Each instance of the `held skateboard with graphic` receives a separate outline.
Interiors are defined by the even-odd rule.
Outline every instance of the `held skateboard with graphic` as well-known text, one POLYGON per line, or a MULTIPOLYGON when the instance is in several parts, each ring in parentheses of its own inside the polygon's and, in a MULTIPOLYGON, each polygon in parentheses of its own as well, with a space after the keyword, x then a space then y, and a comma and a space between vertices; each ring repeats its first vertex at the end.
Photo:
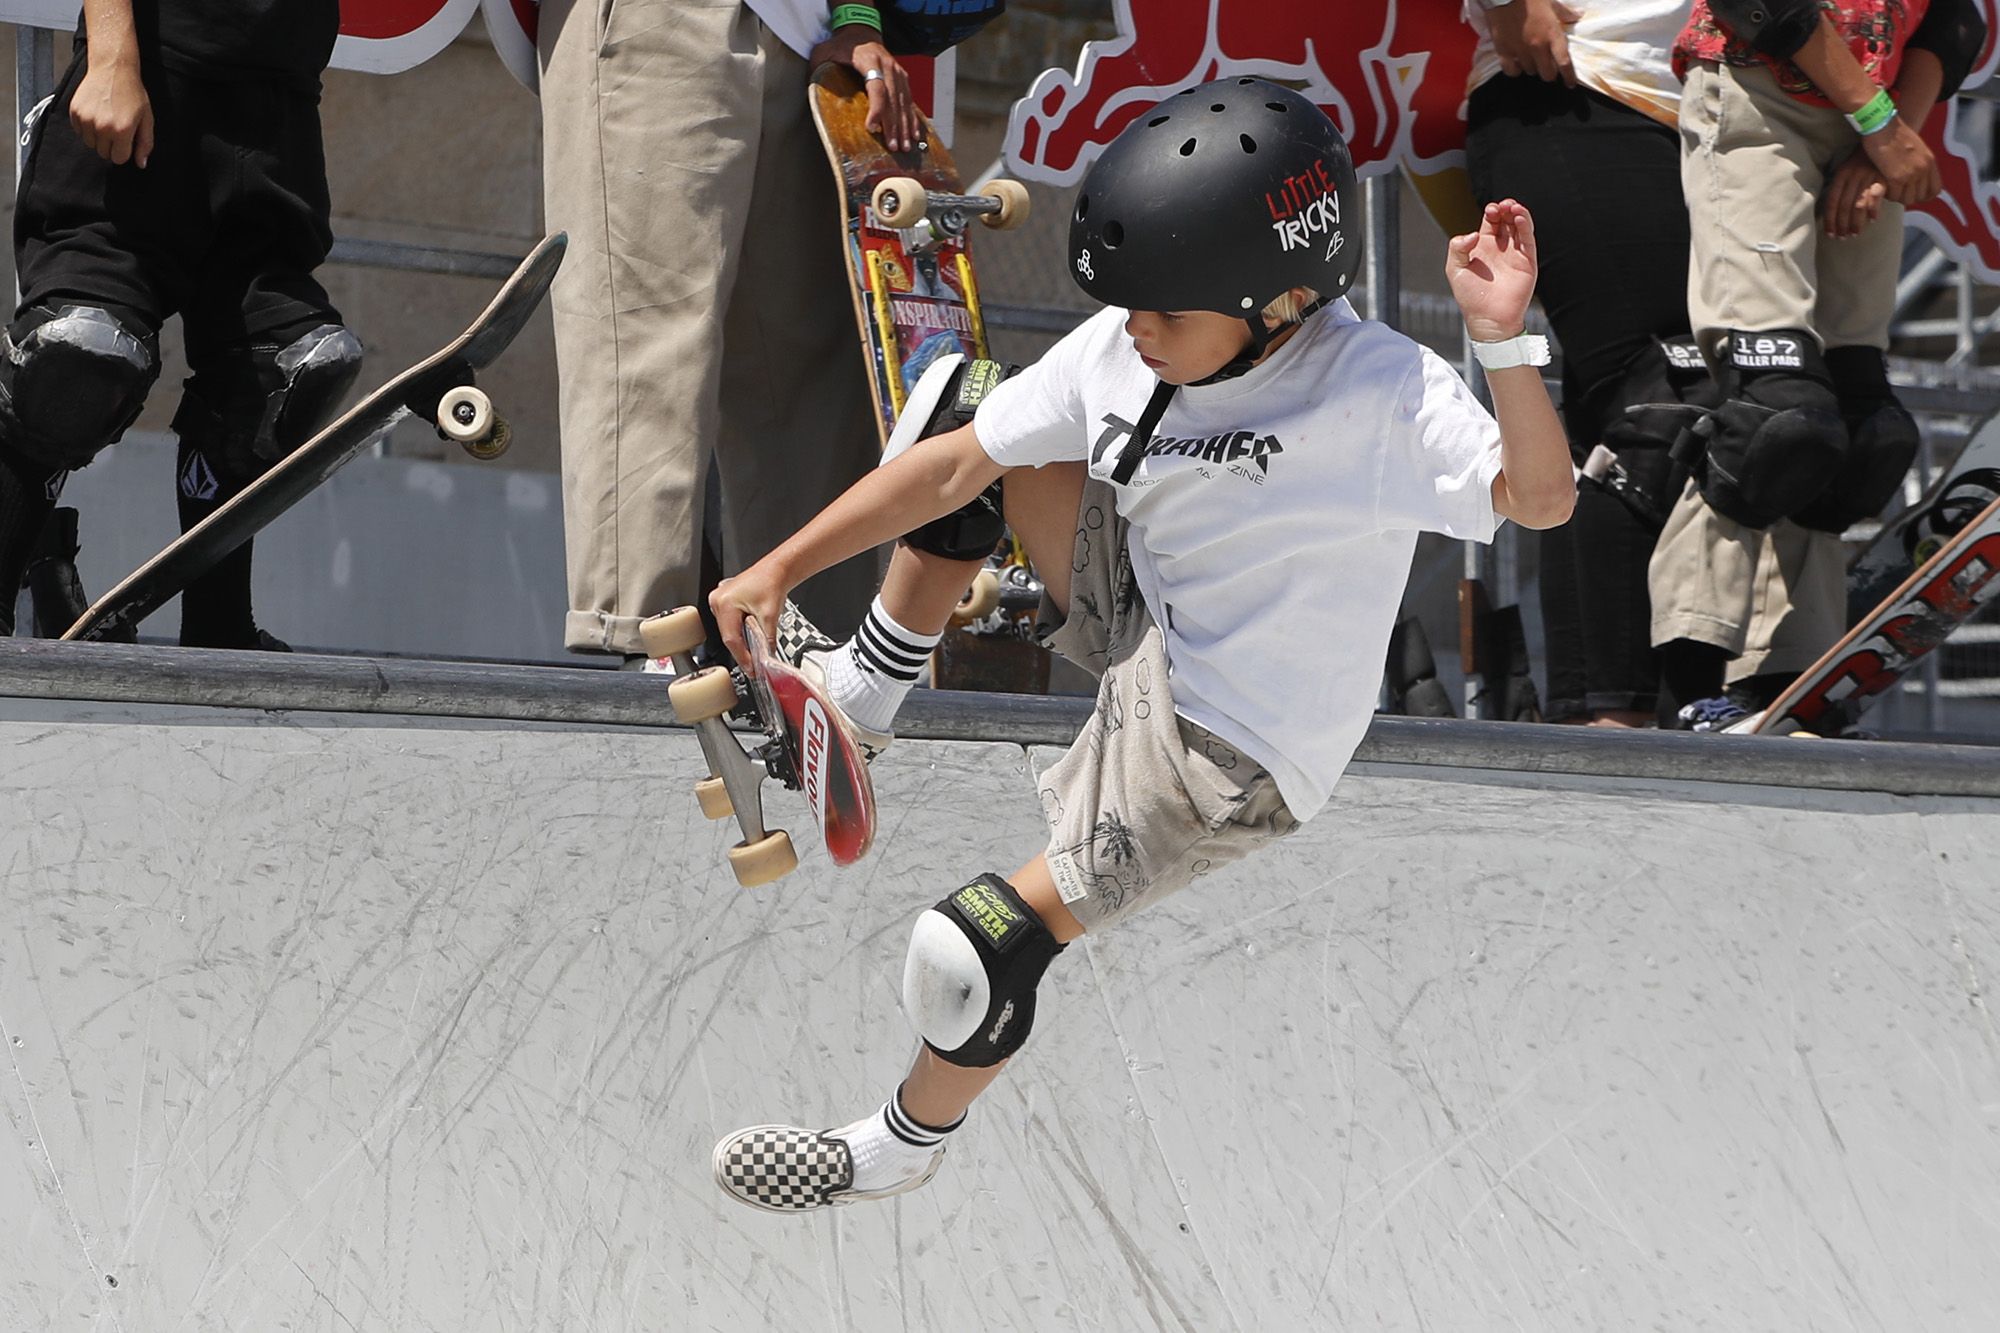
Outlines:
POLYGON ((1899 586, 1764 711, 1729 727, 1730 731, 1765 734, 1838 735, 1853 725, 1870 703, 2000 593, 2000 499, 1996 499, 1953 533, 1899 586))
POLYGON ((67 640, 104 640, 128 630, 297 503, 404 417, 414 415, 435 423, 440 433, 482 460, 498 457, 510 443, 510 430, 476 382, 476 373, 488 367, 514 340, 544 299, 563 257, 567 237, 557 233, 538 244, 469 327, 448 345, 385 383, 259 477, 250 486, 152 558, 98 600, 61 636, 67 640))
POLYGON ((760 786, 768 777, 804 794, 821 827, 828 853, 837 866, 852 865, 869 851, 875 828, 875 800, 866 763, 819 687, 771 654, 757 621, 745 620, 744 633, 751 659, 748 670, 715 666, 697 669, 692 654, 704 641, 705 631, 697 608, 683 607, 640 623, 641 640, 648 657, 672 659, 676 674, 668 693, 678 721, 694 727, 710 776, 695 787, 702 814, 714 821, 734 816, 743 836, 727 857, 740 884, 750 888, 777 879, 797 867, 797 854, 786 832, 765 828, 760 786), (747 715, 764 733, 766 741, 751 752, 724 721, 732 711, 747 715))
POLYGON ((838 183, 842 233, 855 312, 865 354, 880 435, 886 444, 910 389, 933 359, 955 351, 981 360, 990 355, 967 236, 973 218, 1000 230, 1017 226, 1028 214, 1026 188, 1011 180, 990 181, 979 195, 967 195, 953 159, 927 118, 922 121, 917 149, 894 153, 865 126, 870 103, 861 77, 848 67, 827 63, 814 72, 810 100, 812 114, 838 183))

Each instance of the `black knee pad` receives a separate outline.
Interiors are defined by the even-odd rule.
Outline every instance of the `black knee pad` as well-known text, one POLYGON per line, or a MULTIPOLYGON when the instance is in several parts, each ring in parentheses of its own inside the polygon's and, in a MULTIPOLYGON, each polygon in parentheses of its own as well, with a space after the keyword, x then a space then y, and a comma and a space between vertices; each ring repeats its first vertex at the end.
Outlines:
POLYGON ((913 930, 902 989, 907 1013, 926 1045, 945 1061, 963 1067, 991 1067, 1019 1050, 1033 1026, 1037 986, 1051 960, 1064 948, 1006 880, 988 872, 964 886, 921 915, 913 930))
POLYGON ((1847 430, 1822 357, 1811 335, 1799 329, 1752 333, 1733 330, 1722 375, 1723 403, 1695 429, 1706 440, 1706 453, 1700 472, 1702 495, 1719 514, 1751 528, 1764 528, 1808 506, 1840 471, 1848 451, 1847 430))
POLYGON ((1615 382, 1592 392, 1604 408, 1599 412, 1602 452, 1594 450, 1580 464, 1585 477, 1616 498, 1655 534, 1661 530, 1686 481, 1688 470, 1674 455, 1675 443, 1719 404, 1721 396, 1691 336, 1652 342, 1637 355, 1615 382))
POLYGON ((236 348, 205 360, 187 380, 172 426, 185 444, 198 451, 215 471, 230 482, 248 481, 303 443, 331 419, 361 370, 363 347, 356 335, 339 324, 320 325, 282 347, 262 345, 236 348))
POLYGON ((1877 516, 1897 492, 1913 464, 1921 439, 1917 423, 1896 397, 1888 380, 1886 356, 1879 348, 1860 346, 1830 348, 1824 355, 1849 436, 1849 446, 1843 463, 1822 493, 1792 516, 1803 527, 1839 534, 1857 522, 1877 516))
POLYGON ((102 449, 119 438, 138 415, 160 370, 156 335, 136 332, 104 308, 67 304, 55 308, 39 307, 24 314, 0 340, 0 440, 30 466, 66 471, 86 465, 102 449))
MULTIPOLYGON (((960 509, 933 520, 905 535, 901 541, 919 551, 961 561, 978 560, 992 553, 1006 532, 1000 484, 996 482, 960 509)), ((989 360, 960 361, 941 388, 931 386, 930 408, 918 439, 947 432, 970 422, 990 389, 1018 371, 1018 367, 1004 368, 989 360)))

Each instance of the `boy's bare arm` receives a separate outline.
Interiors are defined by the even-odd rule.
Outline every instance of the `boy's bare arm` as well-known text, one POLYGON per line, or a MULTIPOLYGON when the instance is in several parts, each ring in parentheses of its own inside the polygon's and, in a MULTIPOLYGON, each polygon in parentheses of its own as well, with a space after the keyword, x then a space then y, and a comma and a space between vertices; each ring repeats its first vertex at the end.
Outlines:
POLYGON ((709 598, 724 641, 740 661, 747 659, 741 629, 745 615, 755 616, 767 630, 775 625, 786 595, 801 582, 824 569, 897 538, 968 503, 1007 470, 990 460, 970 424, 920 442, 891 462, 870 472, 784 543, 739 576, 721 582, 709 598))
POLYGON ((154 115, 141 76, 141 62, 130 0, 86 0, 83 11, 89 57, 88 68, 71 99, 70 118, 84 144, 113 164, 122 165, 129 161, 144 168, 154 147, 154 115))
MULTIPOLYGON (((1528 527, 1549 528, 1567 521, 1575 503, 1575 484, 1566 437, 1536 367, 1524 366, 1487 372, 1501 438, 1501 469, 1493 483, 1493 503, 1498 514, 1528 527)), ((1450 240, 1446 264, 1447 277, 1475 342, 1503 341, 1522 334, 1538 271, 1532 219, 1526 208, 1512 199, 1487 205, 1478 231, 1450 240)))

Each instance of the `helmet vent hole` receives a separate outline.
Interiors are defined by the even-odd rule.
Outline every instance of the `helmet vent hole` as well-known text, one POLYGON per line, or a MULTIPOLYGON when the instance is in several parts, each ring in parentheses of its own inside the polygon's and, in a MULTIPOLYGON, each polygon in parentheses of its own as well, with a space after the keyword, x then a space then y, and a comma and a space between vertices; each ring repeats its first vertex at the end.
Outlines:
POLYGON ((1286 104, 1274 101, 1265 103, 1267 108, 1282 114, 1287 113, 1289 109, 1286 104))
POLYGON ((1080 221, 1087 219, 1090 202, 1088 194, 1083 194, 1078 197, 1075 214, 1076 219, 1080 221))
POLYGON ((1211 105, 1210 110, 1214 113, 1220 113, 1227 110, 1226 104, 1218 102, 1211 105))
POLYGON ((1246 134, 1240 136, 1240 140, 1243 150, 1246 154, 1254 154, 1257 150, 1257 146, 1255 140, 1250 136, 1246 134))
POLYGON ((1172 118, 1168 115, 1161 115, 1152 119, 1147 122, 1148 127, 1157 127, 1168 122, 1172 118))
POLYGON ((1102 232, 1103 244, 1110 249, 1116 249, 1123 242, 1123 227, 1116 219, 1105 223, 1102 232))
POLYGON ((1194 138, 1190 138, 1183 143, 1179 150, 1179 154, 1184 157, 1191 156, 1195 150, 1197 145, 1197 140, 1194 138))

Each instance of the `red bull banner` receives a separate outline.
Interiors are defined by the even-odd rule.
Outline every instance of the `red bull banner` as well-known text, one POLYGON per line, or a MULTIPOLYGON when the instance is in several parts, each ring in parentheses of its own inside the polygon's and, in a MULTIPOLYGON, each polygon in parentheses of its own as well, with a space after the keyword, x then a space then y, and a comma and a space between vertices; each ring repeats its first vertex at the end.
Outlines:
MULTIPOLYGON (((1454 0, 1112 0, 1118 36, 1086 45, 1074 72, 1049 69, 1012 108, 1004 149, 1011 170, 1027 180, 1074 185, 1101 150, 1147 108, 1167 96, 1219 77, 1253 74, 1288 83, 1320 103, 1346 136, 1362 176, 1403 169, 1441 217, 1456 211, 1448 201, 1455 191, 1470 203, 1463 182, 1465 99, 1475 40, 1454 0)), ((1940 198, 1909 213, 1910 221, 1987 282, 2000 282, 2000 188, 1988 179, 1959 134, 1959 108, 1932 115, 1926 134, 1945 179, 1940 198)), ((1992 77, 2000 60, 2000 0, 1980 0, 1990 34, 1969 86, 1992 77)))

